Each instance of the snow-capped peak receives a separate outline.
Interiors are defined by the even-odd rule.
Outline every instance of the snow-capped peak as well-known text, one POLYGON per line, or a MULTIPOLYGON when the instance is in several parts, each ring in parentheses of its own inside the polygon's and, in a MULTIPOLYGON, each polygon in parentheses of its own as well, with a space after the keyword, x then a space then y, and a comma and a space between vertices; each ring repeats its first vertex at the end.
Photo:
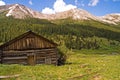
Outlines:
POLYGON ((95 19, 97 18, 88 12, 82 9, 74 9, 72 10, 73 12, 73 19, 82 19, 87 20, 91 19, 95 19))
POLYGON ((16 7, 17 6, 19 6, 19 4, 15 4, 14 6, 9 7, 9 11, 6 15, 7 17, 11 16, 13 11, 16 7))
POLYGON ((106 23, 115 24, 116 24, 120 23, 120 13, 109 14, 104 16, 100 17, 95 16, 86 11, 87 10, 79 9, 76 8, 66 11, 53 14, 43 14, 37 11, 35 11, 23 5, 19 4, 14 4, 12 5, 8 5, 0 6, 0 13, 3 12, 7 12, 6 16, 9 17, 9 16, 13 16, 14 18, 18 18, 22 19, 28 17, 43 19, 53 20, 58 19, 73 18, 71 19, 78 20, 92 20, 90 19, 106 23))
POLYGON ((7 11, 9 12, 6 14, 7 17, 12 16, 15 18, 24 19, 22 18, 31 17, 35 18, 46 19, 47 18, 46 15, 43 14, 39 12, 33 10, 23 5, 19 4, 13 4, 15 5, 11 5, 8 9, 7 11))
POLYGON ((31 15, 30 16, 32 15, 30 13, 32 12, 28 11, 28 8, 22 5, 18 4, 15 4, 13 5, 10 7, 9 6, 9 10, 7 14, 6 15, 7 17, 12 16, 14 16, 16 18, 23 18, 27 15, 31 15), (21 14, 21 15, 20 16, 20 14, 21 14))
POLYGON ((92 19, 96 20, 96 17, 91 14, 88 12, 84 10, 75 8, 70 10, 62 12, 61 12, 54 14, 54 19, 60 19, 71 18, 75 20, 88 20, 92 19))

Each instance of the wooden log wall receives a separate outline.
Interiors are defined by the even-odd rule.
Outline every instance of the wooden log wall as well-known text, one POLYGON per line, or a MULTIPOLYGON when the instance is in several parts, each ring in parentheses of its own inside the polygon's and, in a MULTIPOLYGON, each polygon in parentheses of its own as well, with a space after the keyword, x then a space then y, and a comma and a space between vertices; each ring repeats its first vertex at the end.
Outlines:
POLYGON ((55 64, 56 66, 57 62, 57 55, 56 50, 57 52, 56 48, 50 48, 52 49, 47 49, 33 50, 18 51, 3 51, 3 58, 2 62, 5 63, 10 64, 14 63, 12 64, 16 63, 14 64, 28 64, 28 56, 32 54, 33 55, 35 55, 35 61, 36 59, 35 64, 55 64), (48 62, 49 61, 51 62, 48 62))
POLYGON ((2 61, 3 63, 12 64, 27 64, 27 58, 26 53, 22 53, 18 51, 19 52, 15 51, 3 51, 3 57, 2 61))
POLYGON ((45 64, 43 63, 48 64, 57 64, 57 56, 56 49, 46 49, 44 50, 45 49, 34 52, 36 53, 36 63, 39 64, 45 64), (47 62, 47 60, 49 61, 51 62, 47 62))

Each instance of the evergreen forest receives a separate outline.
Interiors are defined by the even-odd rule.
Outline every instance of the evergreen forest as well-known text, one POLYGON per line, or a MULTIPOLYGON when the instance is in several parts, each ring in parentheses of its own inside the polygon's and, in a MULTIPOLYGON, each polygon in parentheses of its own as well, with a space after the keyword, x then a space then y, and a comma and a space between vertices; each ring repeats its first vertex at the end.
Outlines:
POLYGON ((15 19, 11 17, 8 18, 4 17, 2 18, 1 16, 0 21, 0 44, 2 44, 24 33, 30 30, 31 30, 36 33, 41 35, 53 41, 59 45, 59 46, 63 46, 69 49, 75 49, 79 50, 84 49, 97 49, 104 48, 112 46, 120 46, 120 26, 118 25, 112 25, 91 20, 85 21, 79 21, 70 19, 66 19, 56 20, 51 21, 40 19, 31 18, 23 19, 15 19))

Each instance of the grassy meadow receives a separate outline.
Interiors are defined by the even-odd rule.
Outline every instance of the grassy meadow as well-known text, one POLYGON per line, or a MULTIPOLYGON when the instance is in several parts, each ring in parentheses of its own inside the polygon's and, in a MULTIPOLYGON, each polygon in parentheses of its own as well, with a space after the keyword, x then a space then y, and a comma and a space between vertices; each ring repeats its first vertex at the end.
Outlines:
POLYGON ((16 78, 2 79, 5 80, 120 80, 120 56, 119 54, 120 50, 119 48, 118 52, 114 52, 110 50, 73 50, 68 52, 67 55, 68 53, 66 64, 61 66, 47 65, 42 65, 30 66, 14 64, 15 65, 6 65, 0 64, 0 76, 10 75, 14 75, 19 74, 20 76, 16 78))
POLYGON ((2 79, 5 80, 120 80, 120 24, 118 25, 112 25, 99 22, 91 20, 87 21, 77 21, 67 18, 69 19, 64 19, 52 21, 35 19, 34 18, 20 19, 15 19, 11 17, 7 18, 2 15, 4 14, 0 14, 0 45, 30 30, 51 40, 58 44, 62 52, 66 54, 67 55, 67 59, 66 64, 61 66, 47 65, 39 65, 41 64, 34 66, 23 65, 13 64, 9 65, 5 64, 0 64, 0 78, 1 76, 14 75, 18 75, 20 76, 16 78, 2 79))

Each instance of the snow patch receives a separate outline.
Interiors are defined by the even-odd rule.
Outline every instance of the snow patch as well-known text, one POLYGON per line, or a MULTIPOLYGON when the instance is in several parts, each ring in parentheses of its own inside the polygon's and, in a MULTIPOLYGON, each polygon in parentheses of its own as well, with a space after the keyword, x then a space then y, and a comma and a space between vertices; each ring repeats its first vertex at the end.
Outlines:
POLYGON ((22 11, 27 14, 29 13, 21 7, 19 6, 18 6, 20 9, 22 11))
MULTIPOLYGON (((13 7, 9 7, 9 12, 5 15, 8 17, 12 15, 12 13, 15 8, 15 6, 11 6, 13 7)), ((17 4, 16 3, 16 5, 17 5, 17 4)))

